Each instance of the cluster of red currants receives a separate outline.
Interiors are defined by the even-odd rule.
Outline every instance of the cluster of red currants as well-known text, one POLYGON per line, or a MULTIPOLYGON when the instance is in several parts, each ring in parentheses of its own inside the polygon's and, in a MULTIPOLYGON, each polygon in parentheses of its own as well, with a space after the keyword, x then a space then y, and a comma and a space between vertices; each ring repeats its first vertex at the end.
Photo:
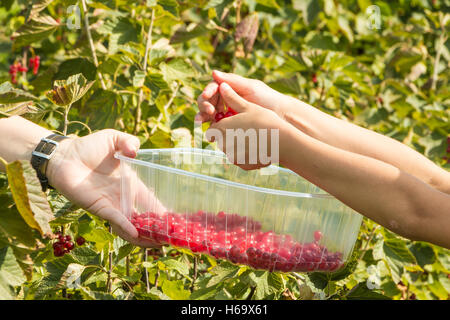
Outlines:
MULTIPOLYGON (((11 77, 11 82, 14 84, 18 83, 17 82, 17 73, 22 72, 28 72, 28 67, 23 65, 19 62, 15 62, 15 63, 11 65, 9 69, 9 73, 11 77)), ((35 76, 38 72, 40 64, 40 58, 39 56, 35 56, 29 59, 29 68, 33 68, 33 73, 35 76)))
POLYGON ((180 247, 188 248, 194 252, 208 253, 216 258, 226 259, 234 263, 245 264, 257 269, 274 270, 286 272, 295 271, 307 272, 318 271, 335 271, 343 265, 341 252, 329 252, 327 248, 319 243, 323 234, 319 231, 314 232, 314 242, 302 243, 296 241, 289 235, 283 235, 277 234, 272 231, 263 232, 261 223, 249 217, 241 216, 237 214, 227 214, 222 211, 217 214, 201 211, 192 214, 167 213, 160 215, 150 212, 142 214, 132 213, 131 221, 138 230, 140 237, 150 240, 159 244, 170 244, 180 247))
POLYGON ((226 113, 222 112, 220 112, 216 113, 215 117, 215 121, 218 122, 223 119, 226 118, 233 116, 237 114, 238 113, 231 108, 229 106, 226 113))
POLYGON ((38 72, 40 65, 40 57, 37 55, 29 59, 29 67, 32 68, 33 68, 33 75, 36 75, 38 72))
MULTIPOLYGON (((75 245, 70 235, 63 235, 59 232, 57 232, 58 240, 57 242, 53 243, 53 248, 54 256, 56 257, 60 257, 67 253, 71 253, 69 252, 74 249, 75 245)), ((83 237, 79 236, 76 240, 77 245, 81 246, 85 243, 85 239, 83 237)))

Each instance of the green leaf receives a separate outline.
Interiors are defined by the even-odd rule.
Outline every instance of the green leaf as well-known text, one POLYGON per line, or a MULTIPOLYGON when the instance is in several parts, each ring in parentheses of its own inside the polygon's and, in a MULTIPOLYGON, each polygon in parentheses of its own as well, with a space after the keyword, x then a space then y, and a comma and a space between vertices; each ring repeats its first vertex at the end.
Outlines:
POLYGON ((16 241, 22 247, 27 246, 30 250, 33 249, 37 246, 36 240, 34 236, 33 231, 24 220, 21 215, 13 205, 14 201, 6 195, 0 195, 0 233, 16 241))
POLYGON ((412 266, 416 264, 416 260, 414 256, 408 249, 405 242, 400 239, 396 238, 390 238, 383 241, 378 242, 375 249, 373 254, 375 259, 384 259, 387 263, 393 279, 396 283, 400 282, 405 266, 412 266))
POLYGON ((209 281, 208 282, 208 286, 213 286, 227 279, 229 279, 235 277, 239 272, 239 267, 235 265, 225 261, 211 269, 210 271, 213 275, 209 281))
MULTIPOLYGON (((177 30, 171 38, 170 41, 171 44, 183 43, 192 39, 206 35, 209 31, 203 24, 197 24, 192 30, 190 27, 188 31, 185 26, 183 26, 177 29, 177 30)), ((153 49, 152 52, 153 54, 153 49)))
POLYGON ((79 264, 84 266, 89 264, 90 265, 95 264, 94 262, 98 257, 99 259, 100 254, 93 250, 85 246, 86 247, 77 247, 71 251, 71 255, 75 260, 79 264))
POLYGON ((166 82, 170 84, 173 81, 180 81, 184 82, 194 77, 196 73, 192 66, 183 59, 177 58, 179 59, 174 59, 167 63, 160 63, 160 69, 163 75, 166 82))
POLYGON ((430 265, 434 263, 436 260, 436 256, 433 249, 429 244, 422 242, 417 242, 413 243, 408 246, 409 249, 415 257, 417 261, 417 262, 422 268, 426 265, 430 265))
POLYGON ((42 11, 51 4, 54 0, 33 0, 27 20, 30 20, 35 17, 42 11))
POLYGON ((272 293, 272 289, 270 287, 268 282, 268 278, 269 272, 265 271, 257 271, 253 272, 251 272, 248 276, 256 287, 254 295, 255 300, 260 300, 265 298, 272 293))
POLYGON ((37 16, 33 18, 20 27, 12 36, 14 40, 13 48, 16 48, 25 46, 35 42, 37 42, 47 38, 59 27, 59 23, 54 20, 51 16, 46 15, 42 16, 37 16))
POLYGON ((174 259, 169 258, 165 259, 161 258, 160 260, 159 258, 158 264, 162 264, 166 267, 164 268, 170 270, 172 269, 175 270, 181 274, 187 276, 189 275, 189 268, 187 264, 185 263, 183 263, 174 259))
POLYGON ((23 273, 20 266, 16 260, 15 256, 11 247, 6 247, 0 249, 0 281, 8 285, 13 286, 18 286, 25 282, 26 278, 23 273))
POLYGON ((92 81, 96 79, 97 67, 96 69, 95 65, 88 60, 84 58, 76 58, 67 60, 60 64, 56 73, 53 77, 53 81, 58 80, 63 80, 67 79, 71 76, 77 75, 78 74, 82 74, 87 80, 92 81))
MULTIPOLYGON (((32 101, 37 100, 39 100, 35 96, 23 90, 14 88, 10 82, 5 82, 0 85, 0 104, 12 104, 32 101)), ((3 112, 7 112, 7 110, 3 109, 5 107, 1 107, 0 110, 3 112)))
POLYGON ((319 1, 315 0, 293 0, 293 5, 294 9, 298 10, 303 12, 303 18, 305 22, 306 26, 312 23, 315 19, 321 10, 320 6, 319 1))
POLYGON ((277 0, 255 0, 255 2, 266 7, 271 8, 278 9, 279 7, 279 6, 276 1, 277 0))
POLYGON ((159 5, 167 12, 174 17, 177 18, 179 17, 179 6, 177 1, 175 0, 158 0, 158 5, 159 5))
POLYGON ((48 222, 53 219, 53 214, 51 210, 45 194, 43 191, 35 170, 34 170, 29 162, 25 161, 16 161, 7 165, 6 169, 12 194, 18 210, 27 224, 32 228, 38 230, 42 236, 48 236, 52 234, 52 231, 48 222))
POLYGON ((193 291, 189 298, 191 300, 205 300, 210 299, 216 296, 219 290, 219 287, 222 286, 222 283, 218 283, 218 284, 204 288, 197 289, 193 291))
POLYGON ((133 86, 137 88, 143 87, 146 75, 146 74, 144 71, 140 70, 136 70, 133 77, 133 86))
POLYGON ((385 300, 390 299, 382 294, 368 288, 367 287, 365 283, 358 283, 345 297, 349 300, 385 300))
POLYGON ((184 286, 183 281, 179 280, 165 280, 162 285, 162 289, 163 293, 169 297, 174 300, 184 300, 188 299, 190 295, 190 291, 185 289, 184 290, 184 286))
POLYGON ((117 256, 117 261, 119 261, 121 260, 130 254, 135 248, 134 244, 128 243, 123 246, 119 248, 119 252, 117 256))

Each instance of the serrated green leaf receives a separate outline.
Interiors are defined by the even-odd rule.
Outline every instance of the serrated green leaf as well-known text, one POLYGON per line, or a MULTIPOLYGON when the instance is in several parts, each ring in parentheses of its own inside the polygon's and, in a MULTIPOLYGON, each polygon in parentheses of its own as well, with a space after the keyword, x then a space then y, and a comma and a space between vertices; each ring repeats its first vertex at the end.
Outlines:
MULTIPOLYGON (((5 82, 0 85, 0 104, 6 105, 27 102, 37 100, 37 97, 27 92, 20 89, 14 88, 10 82, 5 82)), ((0 107, 0 111, 8 113, 6 107, 0 107)))

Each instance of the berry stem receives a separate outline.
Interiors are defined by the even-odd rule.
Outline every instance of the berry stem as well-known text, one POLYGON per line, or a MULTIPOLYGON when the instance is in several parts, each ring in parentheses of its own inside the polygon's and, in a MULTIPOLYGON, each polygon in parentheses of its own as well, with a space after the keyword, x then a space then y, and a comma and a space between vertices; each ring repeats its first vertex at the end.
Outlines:
POLYGON ((193 261, 193 275, 191 287, 190 289, 192 293, 193 292, 195 283, 197 278, 198 272, 198 259, 197 255, 195 255, 193 261))

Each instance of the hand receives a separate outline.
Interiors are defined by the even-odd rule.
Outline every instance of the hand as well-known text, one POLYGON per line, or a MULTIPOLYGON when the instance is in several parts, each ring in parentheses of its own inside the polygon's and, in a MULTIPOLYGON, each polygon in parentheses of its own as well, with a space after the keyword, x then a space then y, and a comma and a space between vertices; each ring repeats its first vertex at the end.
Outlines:
POLYGON ((198 103, 200 112, 195 120, 205 122, 213 120, 215 112, 224 112, 224 102, 219 92, 219 85, 225 82, 230 85, 235 92, 247 101, 268 109, 274 111, 280 118, 284 119, 284 115, 287 111, 290 105, 297 103, 295 99, 280 93, 259 80, 245 78, 235 74, 213 71, 213 77, 214 81, 208 84, 198 99, 198 103))
MULTIPOLYGON (((138 138, 128 134, 108 129, 80 138, 68 139, 61 142, 54 156, 49 162, 47 172, 49 183, 71 201, 92 213, 110 222, 113 229, 119 236, 132 243, 141 246, 154 246, 154 243, 139 239, 137 230, 120 211, 120 176, 119 167, 120 161, 114 158, 115 152, 121 152, 124 156, 135 158, 140 145, 138 138)), ((157 212, 164 212, 165 208, 143 184, 138 186, 141 195, 145 192, 147 201, 152 200, 153 206, 157 212)))
POLYGON ((278 162, 278 157, 280 149, 279 140, 279 130, 285 127, 287 123, 277 116, 275 112, 271 110, 263 108, 253 103, 249 102, 236 93, 227 83, 222 83, 219 87, 219 93, 225 104, 235 110, 238 114, 231 117, 225 118, 218 122, 212 123, 209 129, 206 133, 207 138, 211 141, 217 141, 220 147, 227 155, 230 161, 246 170, 258 169, 269 165, 274 162, 278 162), (246 136, 250 137, 248 144, 246 141, 246 136))

